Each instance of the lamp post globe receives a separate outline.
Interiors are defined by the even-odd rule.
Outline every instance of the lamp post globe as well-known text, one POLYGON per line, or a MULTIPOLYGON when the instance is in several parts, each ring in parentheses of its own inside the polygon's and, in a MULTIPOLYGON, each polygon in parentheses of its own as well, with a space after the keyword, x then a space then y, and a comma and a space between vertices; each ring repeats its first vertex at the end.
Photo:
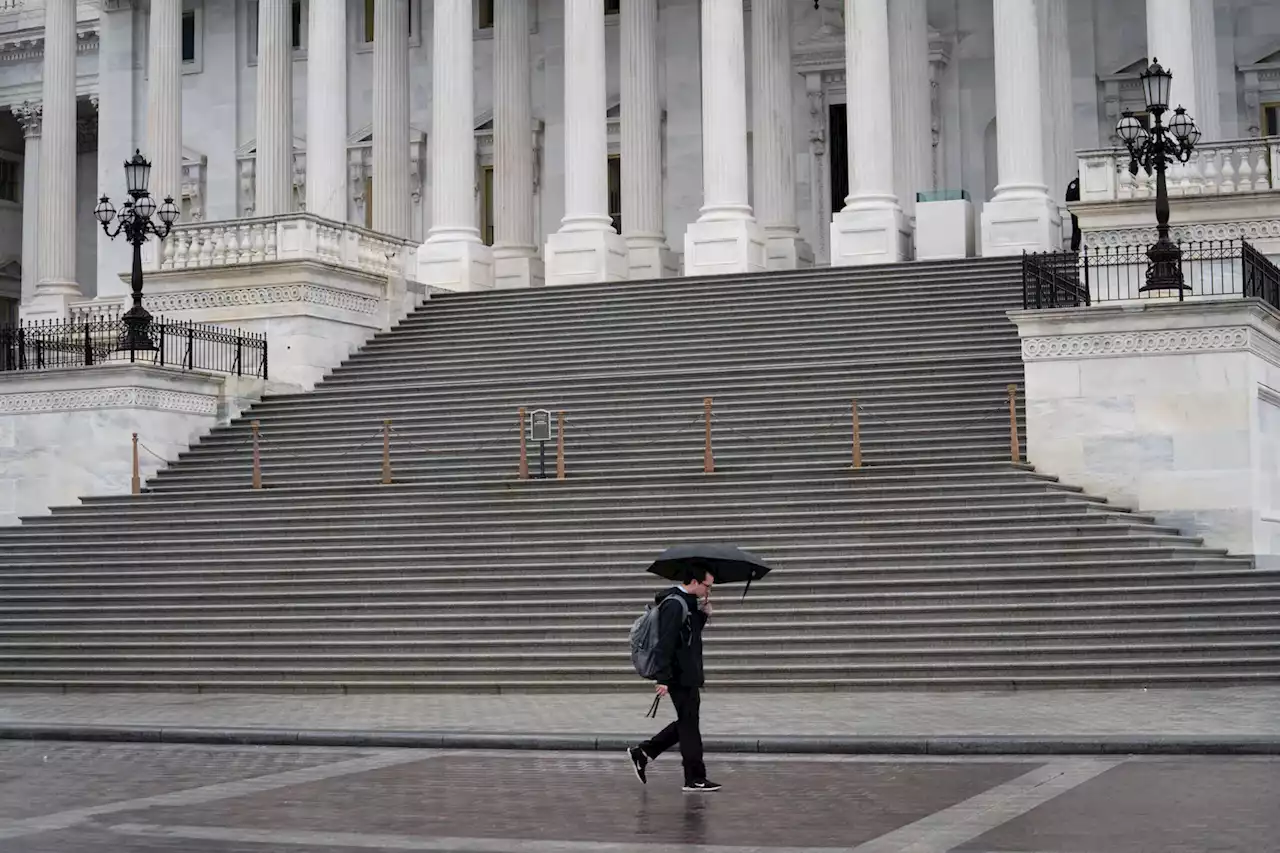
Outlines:
POLYGON ((120 348, 132 351, 143 351, 156 349, 151 337, 152 316, 143 308, 143 278, 141 249, 151 235, 164 240, 181 214, 172 198, 166 197, 158 212, 158 222, 152 218, 157 212, 157 204, 147 188, 152 165, 137 149, 135 154, 124 162, 126 189, 129 197, 117 212, 107 196, 101 196, 93 213, 110 239, 122 234, 132 246, 131 295, 132 305, 122 318, 125 328, 120 348))

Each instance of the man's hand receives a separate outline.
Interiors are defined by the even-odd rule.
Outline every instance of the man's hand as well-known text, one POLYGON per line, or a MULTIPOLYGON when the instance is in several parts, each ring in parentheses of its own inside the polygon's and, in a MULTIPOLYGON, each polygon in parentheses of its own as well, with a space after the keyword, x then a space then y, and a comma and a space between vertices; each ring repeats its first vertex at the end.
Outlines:
POLYGON ((712 615, 713 609, 712 603, 709 597, 704 599, 701 604, 701 609, 705 616, 709 618, 712 615))
POLYGON ((661 697, 664 697, 668 695, 669 689, 667 685, 657 684, 655 687, 657 695, 661 697))

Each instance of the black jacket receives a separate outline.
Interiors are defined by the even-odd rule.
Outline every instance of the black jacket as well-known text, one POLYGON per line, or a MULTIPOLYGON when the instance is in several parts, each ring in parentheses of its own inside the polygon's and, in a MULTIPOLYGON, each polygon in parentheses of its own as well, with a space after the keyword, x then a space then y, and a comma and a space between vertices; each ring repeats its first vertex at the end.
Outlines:
POLYGON ((668 662, 655 679, 657 683, 669 686, 702 687, 704 683, 702 644, 702 631, 708 618, 699 608, 698 598, 680 588, 670 587, 655 594, 655 603, 674 595, 684 597, 689 609, 689 619, 684 623, 682 610, 675 600, 659 604, 659 638, 658 653, 659 659, 668 662))

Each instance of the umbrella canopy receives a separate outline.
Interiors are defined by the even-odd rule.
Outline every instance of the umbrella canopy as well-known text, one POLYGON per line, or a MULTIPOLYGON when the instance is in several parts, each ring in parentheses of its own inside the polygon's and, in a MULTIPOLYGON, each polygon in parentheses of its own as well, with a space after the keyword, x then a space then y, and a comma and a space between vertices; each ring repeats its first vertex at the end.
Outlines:
POLYGON ((685 580, 685 574, 690 568, 710 570, 717 583, 747 583, 743 598, 753 581, 764 577, 771 569, 761 558, 732 546, 711 544, 691 544, 676 545, 663 552, 647 571, 666 579, 679 582, 685 580))

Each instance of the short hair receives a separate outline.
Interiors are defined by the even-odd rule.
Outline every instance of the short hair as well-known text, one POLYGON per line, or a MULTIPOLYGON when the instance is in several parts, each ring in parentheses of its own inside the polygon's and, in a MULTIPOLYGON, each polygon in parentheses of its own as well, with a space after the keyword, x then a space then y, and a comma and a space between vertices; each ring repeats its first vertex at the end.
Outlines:
POLYGON ((684 570, 682 579, 685 584, 704 581, 708 575, 714 579, 714 573, 711 568, 703 565, 693 564, 687 564, 684 570))

